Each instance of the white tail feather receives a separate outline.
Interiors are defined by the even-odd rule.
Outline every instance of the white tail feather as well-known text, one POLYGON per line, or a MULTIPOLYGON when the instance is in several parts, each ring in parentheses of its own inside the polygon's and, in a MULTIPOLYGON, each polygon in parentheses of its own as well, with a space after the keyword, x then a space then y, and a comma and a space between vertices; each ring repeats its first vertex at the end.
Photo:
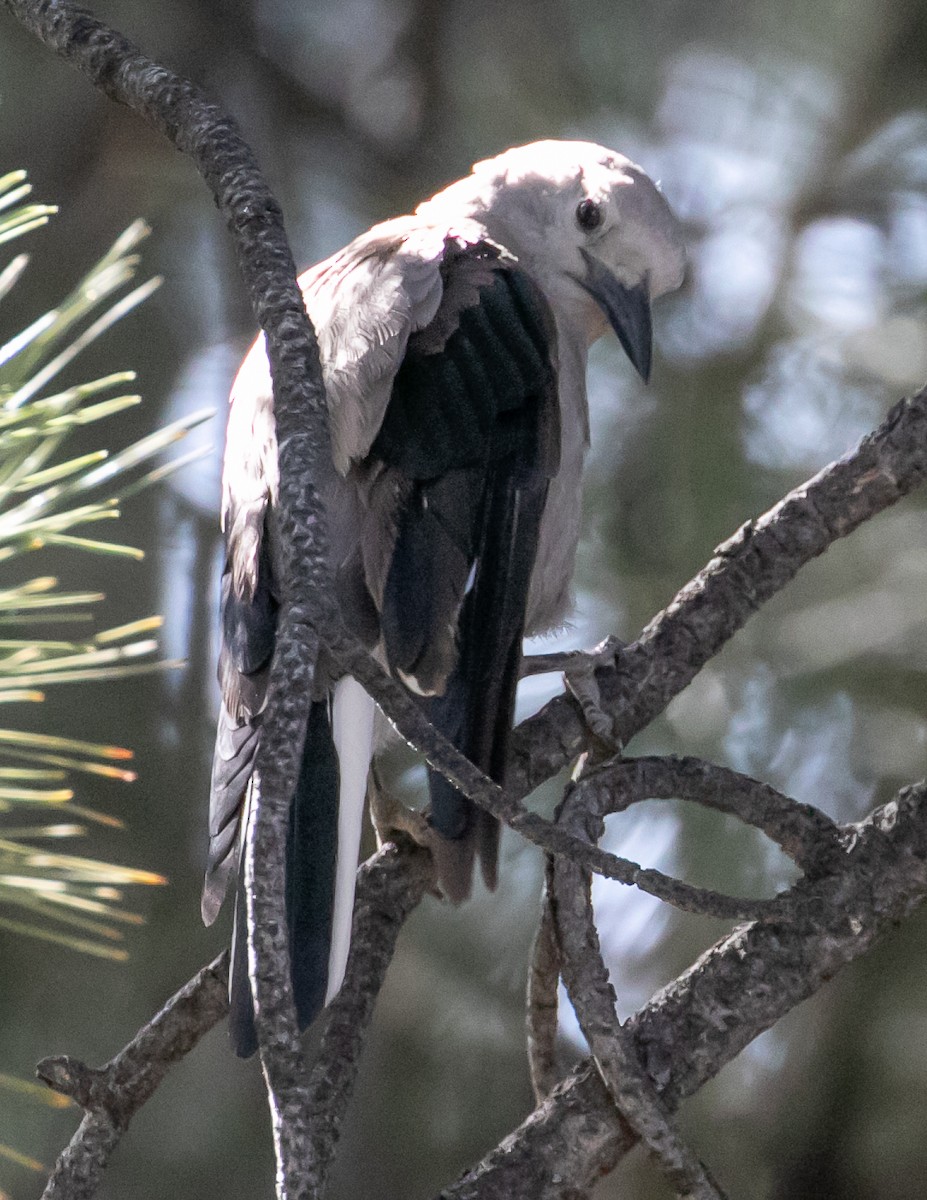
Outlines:
POLYGON ((356 874, 369 767, 373 752, 375 704, 356 680, 346 675, 334 687, 333 700, 332 730, 340 771, 337 855, 326 1005, 337 995, 343 981, 350 944, 356 874))

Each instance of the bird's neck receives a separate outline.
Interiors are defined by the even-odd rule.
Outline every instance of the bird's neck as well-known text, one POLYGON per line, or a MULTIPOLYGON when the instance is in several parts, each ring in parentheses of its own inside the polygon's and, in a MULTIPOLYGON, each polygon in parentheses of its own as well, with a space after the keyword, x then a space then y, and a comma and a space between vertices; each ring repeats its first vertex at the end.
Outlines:
POLYGON ((470 176, 451 185, 417 208, 417 215, 439 226, 457 227, 462 219, 485 232, 486 237, 516 257, 525 271, 540 287, 554 311, 562 341, 579 342, 583 348, 582 372, 585 373, 585 349, 608 330, 607 321, 598 305, 563 269, 557 259, 551 255, 549 242, 544 233, 543 212, 533 191, 507 190, 504 205, 498 195, 499 181, 491 177, 470 176))

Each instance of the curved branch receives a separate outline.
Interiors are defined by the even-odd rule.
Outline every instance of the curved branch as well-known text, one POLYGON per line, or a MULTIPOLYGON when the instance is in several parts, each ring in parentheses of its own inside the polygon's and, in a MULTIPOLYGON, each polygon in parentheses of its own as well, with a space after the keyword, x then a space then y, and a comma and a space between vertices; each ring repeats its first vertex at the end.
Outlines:
MULTIPOLYGON (((602 818, 649 799, 684 799, 729 814, 763 831, 808 874, 822 874, 835 869, 845 850, 845 838, 838 825, 814 806, 797 802, 768 785, 724 767, 694 757, 655 756, 613 760, 587 767, 566 795, 559 822, 579 836, 598 841, 603 830, 602 818)), ((570 858, 548 858, 542 913, 530 956, 526 1016, 529 1068, 536 1101, 541 1104, 556 1082, 557 985, 561 972, 574 980, 567 987, 585 1035, 600 1065, 603 1059, 583 1018, 584 998, 595 994, 597 976, 579 979, 578 947, 586 954, 597 938, 586 873, 576 869, 570 858), (559 896, 556 922, 551 900, 559 896), (575 892, 574 901, 568 904, 565 897, 575 892), (582 896, 581 911, 573 911, 582 896)))
MULTIPOLYGON (((686 1143, 672 1116, 665 1108, 652 1081, 636 1055, 632 1037, 617 1015, 615 994, 601 952, 591 895, 591 875, 570 861, 554 859, 548 869, 549 906, 559 948, 562 977, 592 1057, 621 1116, 651 1152, 660 1170, 678 1195, 698 1200, 718 1200, 722 1194, 704 1166, 686 1143)), ((568 791, 559 813, 558 822, 579 835, 598 841, 604 830, 604 813, 590 810, 584 779, 568 791)), ((594 794, 600 798, 612 794, 608 788, 598 788, 594 794)))
POLYGON ((589 815, 600 818, 649 799, 683 799, 732 816, 762 831, 804 870, 822 872, 833 868, 841 859, 844 849, 840 827, 819 809, 788 797, 769 785, 725 767, 698 758, 671 756, 645 756, 616 759, 587 768, 573 788, 573 794, 581 794, 589 815))
POLYGON ((284 231, 281 211, 235 123, 195 86, 148 59, 124 37, 69 0, 0 0, 27 28, 85 74, 110 97, 136 111, 192 158, 211 190, 233 233, 240 269, 257 318, 266 335, 273 385, 279 461, 279 487, 275 510, 284 563, 283 598, 256 767, 260 799, 253 807, 245 858, 248 910, 250 975, 255 998, 256 1026, 271 1107, 280 1196, 300 1195, 310 1143, 304 1121, 307 1073, 300 1048, 292 994, 284 908, 284 853, 290 801, 296 781, 321 627, 330 621, 325 510, 311 480, 321 478, 320 464, 329 461, 327 417, 317 345, 296 281, 296 269, 284 231))
POLYGON ((591 876, 568 861, 554 861, 551 885, 551 910, 557 933, 563 978, 581 1029, 587 1041, 593 1059, 619 1115, 652 1153, 657 1165, 678 1195, 696 1200, 718 1200, 722 1194, 695 1153, 689 1148, 670 1113, 666 1110, 651 1079, 636 1056, 633 1039, 617 1018, 615 994, 602 958, 590 895, 591 876))

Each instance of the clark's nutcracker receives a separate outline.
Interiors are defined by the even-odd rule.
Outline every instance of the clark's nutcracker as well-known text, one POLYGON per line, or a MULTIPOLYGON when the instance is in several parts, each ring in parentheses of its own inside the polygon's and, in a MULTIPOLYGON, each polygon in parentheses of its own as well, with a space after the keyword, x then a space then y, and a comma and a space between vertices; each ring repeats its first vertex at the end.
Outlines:
MULTIPOLYGON (((333 572, 345 620, 415 697, 436 726, 493 779, 503 781, 523 636, 559 626, 566 617, 580 524, 581 474, 589 439, 585 380, 587 347, 611 326, 641 377, 648 378, 651 361, 651 301, 682 282, 684 254, 679 227, 661 194, 643 170, 613 151, 586 142, 544 140, 476 164, 471 173, 406 215, 376 226, 298 280, 319 341, 332 435, 332 471, 321 484, 329 515, 333 572)), ((212 780, 209 859, 202 906, 205 922, 213 922, 238 861, 275 633, 280 572, 273 514, 278 478, 271 386, 261 338, 245 360, 233 387, 223 483, 223 522, 229 555, 222 589, 221 711, 212 780)), ((287 908, 296 1008, 303 1028, 341 986, 347 954, 363 806, 374 742, 374 704, 354 680, 329 678, 312 698, 287 847, 287 908)), ((496 880, 497 822, 431 774, 430 838, 444 892, 456 902, 469 895, 475 857, 490 888, 496 880)), ((231 992, 233 1041, 240 1054, 256 1048, 246 968, 243 890, 239 885, 231 992)))

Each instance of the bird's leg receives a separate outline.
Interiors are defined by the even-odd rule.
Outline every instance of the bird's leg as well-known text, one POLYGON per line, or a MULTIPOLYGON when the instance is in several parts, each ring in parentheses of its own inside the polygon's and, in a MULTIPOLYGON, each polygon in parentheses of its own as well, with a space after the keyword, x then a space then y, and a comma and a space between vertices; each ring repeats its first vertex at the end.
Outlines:
POLYGON ((419 845, 429 849, 435 835, 424 816, 399 801, 382 782, 375 764, 373 764, 368 778, 367 797, 371 819, 379 846, 394 840, 394 833, 404 833, 419 845))
POLYGON ((615 733, 613 717, 603 709, 596 671, 601 668, 613 667, 618 654, 626 644, 615 636, 609 636, 591 651, 577 654, 572 664, 568 664, 564 672, 565 686, 579 704, 588 728, 607 756, 620 755, 624 749, 621 740, 615 733))

